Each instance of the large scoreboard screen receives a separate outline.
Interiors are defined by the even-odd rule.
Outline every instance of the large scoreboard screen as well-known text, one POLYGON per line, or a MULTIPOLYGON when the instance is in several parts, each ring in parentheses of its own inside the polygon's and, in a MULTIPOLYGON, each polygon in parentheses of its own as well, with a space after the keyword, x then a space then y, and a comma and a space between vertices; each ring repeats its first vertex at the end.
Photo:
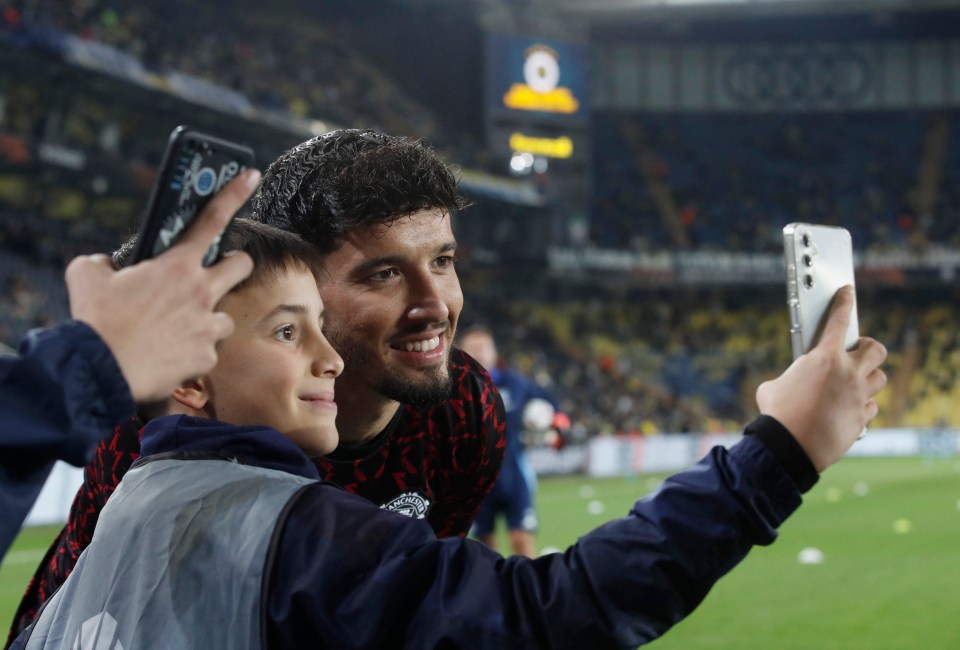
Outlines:
POLYGON ((485 92, 487 139, 492 149, 508 155, 519 153, 526 155, 557 160, 574 160, 586 155, 584 141, 588 119, 587 54, 585 46, 553 39, 492 33, 487 35, 485 92))
POLYGON ((568 124, 587 120, 586 50, 580 45, 547 39, 499 34, 491 34, 487 36, 486 101, 489 114, 495 117, 509 117, 537 122, 545 120, 568 124))

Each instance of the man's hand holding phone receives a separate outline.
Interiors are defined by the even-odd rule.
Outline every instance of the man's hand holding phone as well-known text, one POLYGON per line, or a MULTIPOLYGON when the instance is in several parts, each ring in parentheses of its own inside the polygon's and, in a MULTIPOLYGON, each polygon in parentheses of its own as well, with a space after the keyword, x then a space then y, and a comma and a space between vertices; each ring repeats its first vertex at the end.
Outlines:
POLYGON ((887 378, 880 366, 887 357, 886 347, 870 337, 860 337, 855 349, 847 351, 846 335, 852 316, 855 302, 853 287, 845 286, 837 292, 819 340, 810 351, 798 357, 781 376, 758 386, 756 397, 760 412, 774 418, 790 431, 807 454, 817 470, 821 472, 843 456, 866 426, 877 415, 878 407, 874 397, 886 384, 887 378))
POLYGON ((205 268, 202 264, 208 250, 252 193, 260 177, 259 171, 249 169, 237 176, 206 204, 195 221, 172 248, 155 257, 117 271, 107 255, 80 256, 67 266, 66 279, 72 317, 87 323, 101 335, 116 358, 136 402, 155 401, 166 397, 184 380, 198 376, 212 369, 217 362, 216 343, 232 334, 234 324, 230 317, 213 309, 228 291, 252 272, 253 263, 245 253, 228 253, 215 265, 205 268))

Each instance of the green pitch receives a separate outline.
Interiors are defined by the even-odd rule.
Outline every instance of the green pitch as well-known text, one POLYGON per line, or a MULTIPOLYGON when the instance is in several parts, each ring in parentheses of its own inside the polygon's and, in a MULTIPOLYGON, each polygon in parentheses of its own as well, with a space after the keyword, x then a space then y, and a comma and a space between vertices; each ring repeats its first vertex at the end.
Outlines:
MULTIPOLYGON (((960 626, 956 622, 960 592, 960 458, 933 462, 913 459, 846 459, 826 472, 805 499, 805 503, 781 529, 779 539, 770 547, 758 548, 717 584, 702 605, 688 618, 649 647, 658 650, 743 649, 862 650, 921 648, 926 650, 960 648, 960 626), (823 552, 822 564, 800 564, 798 554, 810 546, 823 552)), ((630 479, 596 480, 582 477, 541 479, 537 503, 541 526, 537 545, 564 548, 597 524, 626 513, 636 496, 651 490, 661 477, 642 476, 630 479)))
POLYGON ((5 647, 9 627, 20 601, 23 592, 53 538, 59 533, 63 525, 35 527, 23 529, 15 540, 0 566, 0 647, 5 647))
MULTIPOLYGON (((914 459, 847 459, 828 471, 807 496, 803 507, 784 525, 777 543, 754 551, 714 588, 698 611, 649 647, 659 650, 720 649, 841 649, 960 648, 960 625, 956 624, 957 605, 960 601, 960 459, 930 462, 914 459), (797 557, 808 547, 822 552, 821 564, 801 564, 797 557)), ((634 499, 654 487, 661 476, 598 480, 581 477, 542 478, 537 502, 541 521, 538 545, 564 548, 593 527, 627 512, 634 499)), ((23 588, 57 527, 24 530, 0 568, 0 620, 5 628, 13 614, 23 588)))

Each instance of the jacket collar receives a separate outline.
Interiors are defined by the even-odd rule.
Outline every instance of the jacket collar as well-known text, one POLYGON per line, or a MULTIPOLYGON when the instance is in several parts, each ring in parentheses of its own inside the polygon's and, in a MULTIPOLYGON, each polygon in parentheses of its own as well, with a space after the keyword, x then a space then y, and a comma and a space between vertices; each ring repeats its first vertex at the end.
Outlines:
POLYGON ((283 471, 306 478, 319 479, 319 474, 312 460, 294 443, 276 430, 268 427, 235 426, 220 421, 181 415, 172 415, 152 419, 144 428, 141 443, 141 453, 144 457, 156 454, 176 452, 200 452, 213 453, 244 464, 283 471))

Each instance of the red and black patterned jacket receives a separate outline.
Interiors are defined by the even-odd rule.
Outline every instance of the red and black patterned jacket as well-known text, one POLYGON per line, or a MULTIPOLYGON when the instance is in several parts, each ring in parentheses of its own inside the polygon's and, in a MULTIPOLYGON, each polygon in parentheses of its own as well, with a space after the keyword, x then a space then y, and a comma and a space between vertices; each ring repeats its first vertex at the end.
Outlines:
MULTIPOLYGON (((426 409, 403 405, 386 429, 375 440, 361 448, 339 449, 329 457, 316 460, 321 476, 388 509, 420 518, 426 518, 439 537, 465 536, 484 497, 489 493, 500 471, 505 445, 505 414, 502 400, 487 372, 474 360, 454 347, 451 352, 452 396, 447 402, 426 409)), ((39 608, 65 580, 91 539, 100 511, 131 464, 139 457, 142 424, 134 419, 116 428, 115 434, 98 445, 93 462, 84 469, 84 482, 74 499, 67 524, 46 553, 29 585, 12 624, 10 641, 35 619, 39 608)))

